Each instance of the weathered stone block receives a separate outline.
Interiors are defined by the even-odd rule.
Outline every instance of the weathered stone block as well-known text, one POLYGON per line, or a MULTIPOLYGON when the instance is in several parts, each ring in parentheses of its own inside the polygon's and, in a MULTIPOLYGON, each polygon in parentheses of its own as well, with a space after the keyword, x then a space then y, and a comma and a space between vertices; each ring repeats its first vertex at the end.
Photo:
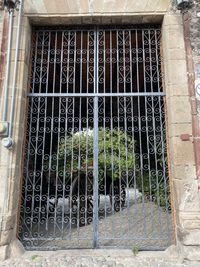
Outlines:
POLYGON ((13 237, 13 229, 9 229, 11 230, 1 230, 0 237, 0 248, 1 246, 5 246, 9 244, 10 244, 11 241, 13 237))
POLYGON ((191 123, 191 108, 189 100, 190 99, 186 96, 175 96, 167 99, 167 107, 168 121, 169 125, 177 123, 183 123, 188 124, 186 123, 191 123))
POLYGON ((186 58, 186 54, 184 49, 173 48, 171 49, 167 49, 169 50, 165 51, 165 55, 166 59, 171 60, 175 60, 173 59, 180 60, 185 60, 186 58))
POLYGON ((145 10, 146 5, 147 7, 148 0, 143 0, 145 1, 127 1, 126 5, 125 6, 125 12, 140 12, 140 14, 142 10, 145 10))
POLYGON ((170 4, 170 0, 148 0, 148 2, 145 8, 146 11, 154 10, 156 13, 156 11, 159 12, 157 11, 163 12, 167 11, 167 8, 168 10, 170 4))
POLYGON ((163 26, 179 25, 179 26, 183 24, 182 15, 180 14, 166 14, 164 17, 163 22, 163 26))
POLYGON ((43 8, 43 12, 41 11, 40 10, 38 5, 36 3, 37 13, 59 13, 63 12, 61 13, 69 12, 69 7, 66 1, 64 0, 59 0, 59 2, 54 1, 42 0, 44 1, 39 0, 41 1, 37 0, 40 2, 42 2, 41 5, 43 8))
POLYGON ((7 245, 5 246, 0 246, 0 262, 6 260, 8 256, 8 246, 7 245))
POLYGON ((177 137, 173 137, 171 138, 170 139, 170 143, 172 147, 173 145, 174 161, 174 165, 189 165, 193 166, 194 164, 194 152, 193 143, 190 141, 185 141, 179 140, 181 139, 177 137))
POLYGON ((170 127, 170 133, 169 137, 180 137, 180 135, 184 133, 189 134, 191 139, 189 140, 192 140, 192 124, 190 123, 173 123, 168 126, 169 129, 170 127))
MULTIPOLYGON (((196 180, 192 182, 186 182, 178 180, 174 180, 173 182, 173 186, 175 194, 175 199, 176 207, 177 211, 182 212, 180 211, 191 212, 200 212, 200 199, 198 187, 198 184, 196 180)), ((181 217, 180 219, 180 223, 182 223, 181 221, 181 217)))
POLYGON ((13 240, 9 246, 8 253, 10 258, 13 258, 18 257, 24 254, 25 252, 25 250, 21 242, 17 239, 13 240))
POLYGON ((173 85, 187 84, 188 81, 187 76, 186 60, 176 60, 176 58, 172 59, 174 60, 169 60, 166 62, 165 60, 165 65, 166 75, 165 79, 166 83, 173 85))
POLYGON ((200 261, 200 246, 183 246, 183 251, 185 259, 186 259, 190 261, 200 261))
MULTIPOLYGON (((69 14, 76 14, 81 12, 80 5, 79 6, 79 1, 69 0, 67 0, 68 9, 65 11, 64 12, 62 11, 62 13, 66 13, 65 12, 69 14)), ((48 0, 45 1, 49 2, 48 0)), ((56 11, 53 12, 57 13, 56 11)), ((61 8, 62 9, 62 5, 61 8)))
POLYGON ((117 0, 104 0, 103 12, 107 12, 111 13, 112 12, 123 13, 125 10, 125 6, 126 2, 125 1, 117 0))
MULTIPOLYGON (((162 33, 163 41, 163 47, 167 47, 167 49, 185 49, 185 47, 183 35, 183 26, 181 25, 173 25, 167 26, 163 25, 163 35, 162 33)), ((165 49, 162 50, 165 51, 165 49)))
POLYGON ((186 83, 182 83, 177 85, 175 83, 174 85, 168 84, 168 87, 167 85, 168 89, 166 91, 166 93, 167 97, 182 96, 189 96, 188 88, 188 84, 186 83))
POLYGON ((103 13, 104 3, 104 1, 103 0, 101 1, 95 0, 91 0, 89 3, 89 12, 92 13, 103 13))
POLYGON ((191 178, 195 179, 196 175, 196 169, 195 165, 176 165, 174 166, 173 167, 173 175, 175 179, 187 181, 191 180, 191 178))
POLYGON ((89 2, 91 1, 87 0, 84 0, 80 1, 80 12, 83 13, 89 13, 89 2))

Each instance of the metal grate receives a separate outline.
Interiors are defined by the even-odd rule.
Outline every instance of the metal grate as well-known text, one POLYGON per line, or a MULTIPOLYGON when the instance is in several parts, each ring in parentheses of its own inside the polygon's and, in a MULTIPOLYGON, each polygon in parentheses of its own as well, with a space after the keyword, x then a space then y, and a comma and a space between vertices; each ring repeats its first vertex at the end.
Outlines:
POLYGON ((38 29, 33 32, 32 51, 32 65, 30 79, 29 106, 25 156, 19 236, 26 248, 31 250, 40 248, 45 249, 107 247, 138 247, 138 249, 164 249, 172 243, 172 230, 168 171, 166 149, 165 111, 160 48, 161 33, 159 28, 135 28, 131 26, 114 28, 93 27, 80 29, 38 29))

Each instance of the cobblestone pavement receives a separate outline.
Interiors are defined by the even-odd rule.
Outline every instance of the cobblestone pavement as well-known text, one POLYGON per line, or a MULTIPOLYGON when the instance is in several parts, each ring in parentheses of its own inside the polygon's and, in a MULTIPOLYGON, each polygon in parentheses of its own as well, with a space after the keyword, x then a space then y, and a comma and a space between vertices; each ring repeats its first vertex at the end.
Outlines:
POLYGON ((73 250, 69 251, 42 252, 27 252, 21 256, 14 259, 10 259, 0 263, 0 267, 200 267, 200 262, 187 262, 181 263, 177 258, 172 255, 170 256, 164 252, 156 252, 152 255, 147 252, 141 252, 136 255, 135 256, 131 250, 73 250))

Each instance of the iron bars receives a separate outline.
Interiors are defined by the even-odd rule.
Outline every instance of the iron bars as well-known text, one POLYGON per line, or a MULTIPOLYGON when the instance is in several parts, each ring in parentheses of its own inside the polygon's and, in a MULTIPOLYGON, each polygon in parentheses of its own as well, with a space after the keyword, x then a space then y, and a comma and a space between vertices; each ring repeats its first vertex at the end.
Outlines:
POLYGON ((30 76, 29 105, 25 151, 25 156, 19 236, 26 248, 31 250, 40 248, 45 249, 105 247, 137 247, 141 249, 165 249, 172 241, 171 209, 167 157, 165 109, 165 95, 163 91, 160 44, 161 34, 159 28, 136 28, 132 27, 100 28, 93 27, 81 29, 39 29, 34 31, 32 46, 32 66, 30 76))

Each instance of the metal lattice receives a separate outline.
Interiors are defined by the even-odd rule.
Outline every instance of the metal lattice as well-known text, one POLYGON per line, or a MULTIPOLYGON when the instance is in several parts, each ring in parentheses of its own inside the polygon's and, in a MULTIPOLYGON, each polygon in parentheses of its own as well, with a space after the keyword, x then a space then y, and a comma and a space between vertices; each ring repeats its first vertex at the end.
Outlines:
POLYGON ((27 249, 42 249, 106 247, 137 247, 141 249, 164 249, 172 243, 171 215, 167 158, 165 120, 165 98, 162 81, 162 61, 160 47, 161 33, 159 28, 141 28, 127 27, 105 28, 90 27, 81 29, 37 29, 33 31, 32 50, 32 65, 30 79, 29 105, 21 205, 19 237, 27 249))

